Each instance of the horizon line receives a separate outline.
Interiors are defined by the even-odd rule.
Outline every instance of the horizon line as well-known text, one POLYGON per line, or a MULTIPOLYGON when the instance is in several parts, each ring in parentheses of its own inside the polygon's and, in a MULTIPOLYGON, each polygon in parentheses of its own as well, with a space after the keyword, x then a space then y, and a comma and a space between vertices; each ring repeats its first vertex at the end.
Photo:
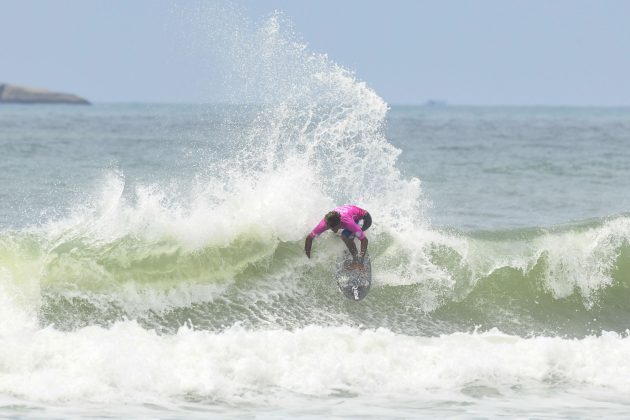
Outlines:
MULTIPOLYGON (((497 107, 507 108, 511 107, 518 108, 630 108, 630 104, 565 104, 559 103, 555 104, 535 103, 506 104, 494 103, 452 103, 444 101, 435 102, 430 100, 417 103, 402 102, 400 103, 392 103, 385 101, 388 107, 420 107, 440 109, 441 108, 476 107, 496 108, 497 107)), ((266 105, 263 103, 244 102, 240 103, 224 101, 187 101, 175 100, 171 101, 139 100, 93 100, 91 105, 112 105, 117 104, 134 105, 218 105, 227 106, 257 106, 266 105)), ((6 103, 2 105, 17 105, 6 103)), ((47 105, 34 103, 32 105, 47 105)))

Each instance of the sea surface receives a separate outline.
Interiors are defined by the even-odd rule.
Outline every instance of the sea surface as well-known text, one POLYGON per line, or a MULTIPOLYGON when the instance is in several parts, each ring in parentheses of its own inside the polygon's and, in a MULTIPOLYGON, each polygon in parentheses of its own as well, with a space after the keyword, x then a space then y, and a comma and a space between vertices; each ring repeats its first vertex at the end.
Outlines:
POLYGON ((280 32, 272 18, 267 29, 252 35, 266 64, 264 102, 241 104, 96 104, 90 107, 0 105, 0 416, 16 418, 67 418, 77 417, 144 418, 357 417, 364 418, 511 417, 556 418, 627 417, 630 413, 630 108, 391 106, 356 75, 280 32), (331 233, 316 239, 310 261, 303 253, 304 238, 329 209, 348 202, 370 210, 374 222, 368 233, 373 275, 371 294, 360 303, 344 299, 334 283, 335 262, 344 245, 331 233))

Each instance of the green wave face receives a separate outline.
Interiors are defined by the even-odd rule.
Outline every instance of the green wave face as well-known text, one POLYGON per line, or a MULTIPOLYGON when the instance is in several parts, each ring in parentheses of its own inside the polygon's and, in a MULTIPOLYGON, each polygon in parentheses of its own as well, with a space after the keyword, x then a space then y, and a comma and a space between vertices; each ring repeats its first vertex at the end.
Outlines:
POLYGON ((109 325, 122 319, 134 319, 146 327, 169 333, 186 324, 215 331, 237 324, 246 326, 295 328, 313 324, 382 327, 409 334, 428 335, 496 327, 511 334, 546 334, 582 336, 607 330, 623 332, 630 307, 630 218, 621 217, 546 230, 461 233, 426 231, 430 240, 411 246, 389 231, 375 231, 370 243, 374 281, 369 297, 358 303, 343 298, 334 285, 335 260, 342 250, 342 242, 331 236, 317 240, 312 261, 303 256, 302 241, 286 241, 257 234, 238 234, 229 243, 190 250, 171 237, 149 240, 127 235, 108 242, 80 236, 52 239, 38 232, 6 232, 0 240, 0 264, 3 268, 4 292, 26 311, 35 314, 40 325, 54 324, 56 328, 70 330, 89 325, 109 325))

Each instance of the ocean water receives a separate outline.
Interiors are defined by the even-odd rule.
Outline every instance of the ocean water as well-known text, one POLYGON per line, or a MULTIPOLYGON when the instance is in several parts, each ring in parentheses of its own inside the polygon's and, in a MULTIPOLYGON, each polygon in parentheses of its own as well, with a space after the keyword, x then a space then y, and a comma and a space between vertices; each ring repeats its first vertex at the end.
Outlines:
POLYGON ((630 414, 630 241, 630 108, 390 106, 354 74, 305 46, 274 17, 248 35, 241 54, 230 58, 258 66, 243 66, 252 85, 238 92, 243 104, 97 104, 90 107, 1 105, 0 118, 0 416, 18 418, 60 418, 94 416, 122 418, 359 417, 385 418, 434 417, 621 417, 630 414), (332 234, 317 239, 311 261, 303 253, 304 238, 330 207, 351 201, 371 211, 374 223, 369 232, 374 286, 362 302, 347 301, 334 285, 335 260, 344 247, 332 234))

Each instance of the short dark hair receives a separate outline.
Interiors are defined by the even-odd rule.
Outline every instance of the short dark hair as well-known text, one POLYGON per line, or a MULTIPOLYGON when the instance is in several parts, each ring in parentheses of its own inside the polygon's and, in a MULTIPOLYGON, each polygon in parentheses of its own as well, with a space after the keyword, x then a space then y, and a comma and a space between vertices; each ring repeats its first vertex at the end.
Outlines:
POLYGON ((341 220, 340 219, 340 214, 335 211, 331 211, 326 214, 324 218, 326 222, 328 227, 334 227, 340 224, 341 220))

